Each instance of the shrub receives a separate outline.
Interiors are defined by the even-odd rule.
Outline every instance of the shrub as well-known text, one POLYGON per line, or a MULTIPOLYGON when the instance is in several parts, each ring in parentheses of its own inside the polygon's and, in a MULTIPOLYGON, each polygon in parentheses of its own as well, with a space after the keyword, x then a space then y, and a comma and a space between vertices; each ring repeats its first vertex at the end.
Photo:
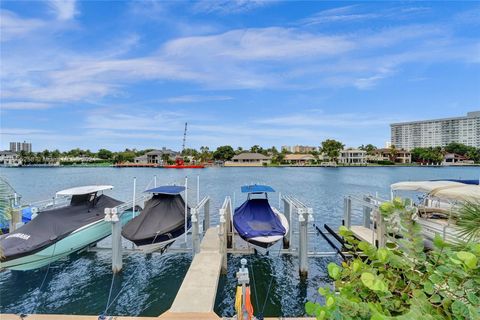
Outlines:
POLYGON ((336 289, 320 288, 319 293, 325 297, 325 303, 306 302, 306 312, 320 319, 370 319, 374 320, 389 319, 407 320, 412 319, 480 319, 480 270, 479 266, 480 244, 475 242, 466 243, 461 248, 445 243, 439 235, 434 238, 432 251, 425 251, 420 225, 415 222, 416 211, 398 198, 391 202, 384 203, 380 208, 383 217, 387 223, 387 234, 398 234, 402 238, 394 240, 392 236, 388 236, 387 245, 383 248, 377 248, 369 243, 356 240, 351 231, 341 226, 340 233, 346 240, 346 247, 354 254, 354 258, 340 266, 334 263, 328 265, 329 276, 334 280, 336 289))

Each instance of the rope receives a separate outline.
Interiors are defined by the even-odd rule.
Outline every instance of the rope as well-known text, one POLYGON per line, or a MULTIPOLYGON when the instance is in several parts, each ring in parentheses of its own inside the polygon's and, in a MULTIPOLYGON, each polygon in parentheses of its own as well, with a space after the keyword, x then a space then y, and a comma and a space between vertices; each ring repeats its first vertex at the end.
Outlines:
POLYGON ((253 270, 253 266, 249 265, 249 268, 252 275, 252 282, 254 290, 255 299, 255 303, 257 307, 261 307, 260 306, 258 302, 258 297, 257 293, 256 286, 255 278, 253 270))
MULTIPOLYGON (((264 313, 270 292, 274 277, 274 276, 272 273, 268 288, 266 293, 264 302, 260 313, 257 319, 259 320, 263 320, 264 318, 264 313)), ((276 258, 278 258, 280 255, 282 247, 283 246, 279 245, 279 250, 278 250, 276 258)), ((253 278, 252 276, 252 280, 255 281, 253 278)))
MULTIPOLYGON (((97 319, 102 320, 106 319, 106 314, 108 310, 113 304, 117 299, 125 288, 125 286, 121 288, 117 294, 111 302, 110 302, 113 286, 115 275, 113 272, 112 276, 112 280, 110 288, 109 296, 107 302, 106 307, 104 311, 97 319)), ((130 276, 125 283, 129 283, 135 274, 138 269, 142 264, 138 264, 136 268, 133 271, 130 276)), ((158 235, 158 231, 151 244, 153 244, 159 234, 158 235)), ((160 252, 163 254, 164 250, 160 252)))
MULTIPOLYGON (((42 289, 45 283, 47 276, 48 276, 51 264, 53 261, 51 260, 48 265, 47 269, 40 286, 38 295, 40 295, 42 289)), ((38 299, 37 302, 34 307, 33 312, 32 310, 31 314, 35 314, 39 304, 39 303, 38 299)), ((55 241, 53 249, 52 254, 50 257, 50 259, 52 259, 54 255, 56 248, 57 241, 56 243, 55 241)))

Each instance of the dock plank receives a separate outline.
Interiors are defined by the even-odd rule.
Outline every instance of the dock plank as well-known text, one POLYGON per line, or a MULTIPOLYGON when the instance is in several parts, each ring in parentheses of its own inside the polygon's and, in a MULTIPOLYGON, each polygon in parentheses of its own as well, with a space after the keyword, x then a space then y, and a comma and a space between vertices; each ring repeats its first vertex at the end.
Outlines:
POLYGON ((376 237, 376 233, 370 229, 363 226, 362 226, 355 225, 350 227, 350 229, 357 238, 363 241, 365 241, 373 245, 375 244, 376 237))

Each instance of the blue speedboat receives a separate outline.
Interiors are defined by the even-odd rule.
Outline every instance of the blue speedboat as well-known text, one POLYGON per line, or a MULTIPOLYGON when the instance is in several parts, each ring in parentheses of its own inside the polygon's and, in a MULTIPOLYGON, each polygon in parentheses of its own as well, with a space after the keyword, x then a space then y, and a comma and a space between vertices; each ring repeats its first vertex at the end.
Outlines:
MULTIPOLYGON (((38 216, 12 233, 0 236, 0 246, 2 253, 0 260, 0 267, 15 270, 28 270, 41 267, 95 243, 103 239, 111 234, 111 224, 105 221, 104 209, 119 206, 122 202, 105 195, 103 191, 114 188, 110 186, 87 186, 68 189, 58 192, 57 196, 67 197, 70 201, 55 208, 39 212, 38 216)), ((126 211, 119 215, 123 225, 132 218, 132 211, 126 211)))
POLYGON ((288 231, 289 227, 288 221, 283 213, 271 206, 268 200, 268 193, 276 191, 272 187, 265 185, 256 185, 248 185, 241 188, 242 193, 248 193, 247 199, 240 207, 236 208, 233 218, 233 224, 242 239, 262 250, 267 249, 285 236, 288 231))

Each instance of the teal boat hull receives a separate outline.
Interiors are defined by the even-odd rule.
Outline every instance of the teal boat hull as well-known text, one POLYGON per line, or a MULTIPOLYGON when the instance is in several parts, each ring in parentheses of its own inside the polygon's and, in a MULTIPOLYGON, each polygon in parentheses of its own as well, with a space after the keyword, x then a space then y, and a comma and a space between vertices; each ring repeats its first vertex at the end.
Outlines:
MULTIPOLYGON (((42 267, 69 255, 97 242, 109 236, 113 230, 110 222, 106 222, 102 219, 76 230, 65 238, 47 247, 40 251, 33 254, 8 261, 0 263, 0 269, 6 269, 23 271, 30 270, 42 267)), ((133 218, 133 211, 125 211, 120 218, 122 225, 124 225, 133 218)))

